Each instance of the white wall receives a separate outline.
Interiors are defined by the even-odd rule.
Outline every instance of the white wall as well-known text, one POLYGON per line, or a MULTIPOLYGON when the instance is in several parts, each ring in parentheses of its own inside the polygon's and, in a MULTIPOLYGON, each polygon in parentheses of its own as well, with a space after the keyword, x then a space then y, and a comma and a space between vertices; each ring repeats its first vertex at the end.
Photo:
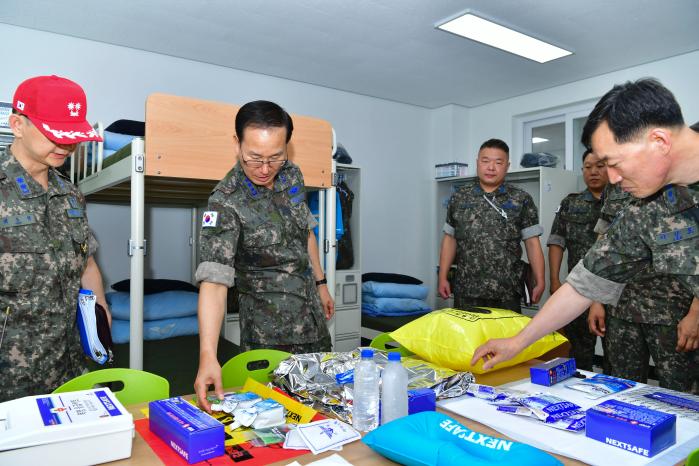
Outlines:
MULTIPOLYGON (((513 147, 513 118, 519 115, 541 111, 561 106, 565 106, 591 99, 597 100, 615 84, 644 77, 653 77, 658 79, 674 93, 682 108, 685 119, 690 124, 699 120, 699 99, 697 99, 697 75, 699 75, 699 52, 686 54, 559 86, 486 105, 470 109, 468 133, 466 152, 470 155, 469 163, 471 168, 480 144, 488 138, 497 137, 503 139, 513 147)), ((517 158, 522 154, 512 154, 517 158)))
MULTIPOLYGON (((0 96, 8 102, 17 85, 27 77, 43 74, 59 74, 79 82, 86 90, 89 105, 88 118, 108 123, 119 118, 142 119, 145 97, 154 91, 241 104, 257 98, 277 101, 290 112, 324 118, 331 122, 355 163, 362 167, 362 262, 364 271, 396 271, 427 279, 432 248, 426 247, 433 239, 425 219, 430 217, 433 184, 429 126, 430 110, 272 77, 95 42, 0 24, 0 41, 11 53, 5 53, 0 81, 0 96)), ((90 209, 91 222, 103 246, 98 259, 106 274, 111 262, 124 260, 126 237, 115 241, 109 224, 128 224, 127 207, 111 208, 99 213, 90 209)), ((173 273, 167 266, 155 264, 151 267, 152 277, 167 278, 173 273)), ((153 249, 157 248, 158 234, 148 238, 153 249)), ((109 275, 110 283, 123 277, 109 275)))

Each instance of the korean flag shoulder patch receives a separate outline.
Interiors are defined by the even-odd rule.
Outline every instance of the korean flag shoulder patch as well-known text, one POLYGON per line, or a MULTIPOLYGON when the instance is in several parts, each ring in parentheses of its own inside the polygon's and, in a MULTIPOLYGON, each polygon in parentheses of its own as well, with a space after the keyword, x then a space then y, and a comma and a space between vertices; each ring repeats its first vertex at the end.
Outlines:
POLYGON ((217 227, 218 213, 217 211, 206 211, 203 213, 202 222, 202 226, 203 228, 210 227, 217 227))

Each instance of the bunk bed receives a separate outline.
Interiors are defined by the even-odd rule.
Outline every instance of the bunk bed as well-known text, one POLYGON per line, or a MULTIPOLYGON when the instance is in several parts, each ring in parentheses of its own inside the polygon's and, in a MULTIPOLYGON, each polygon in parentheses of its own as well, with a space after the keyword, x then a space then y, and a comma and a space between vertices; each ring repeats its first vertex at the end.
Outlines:
MULTIPOLYGON (((197 208, 204 207, 213 188, 236 163, 237 147, 234 143, 234 122, 239 106, 230 104, 162 94, 152 94, 146 99, 145 114, 145 138, 135 138, 130 145, 105 159, 102 143, 86 143, 77 150, 70 163, 71 177, 90 202, 131 203, 131 231, 128 246, 130 258, 130 368, 143 369, 143 274, 146 243, 144 236, 144 202, 192 207, 192 265, 196 267, 198 220, 197 208)), ((319 230, 320 249, 325 256, 326 272, 329 282, 333 281, 335 276, 335 189, 332 182, 336 168, 331 156, 334 152, 334 133, 328 121, 305 116, 292 115, 294 126, 293 136, 288 148, 289 160, 300 166, 307 188, 320 191, 320 224, 326 227, 319 230)), ((97 124, 98 131, 103 131, 102 125, 97 124)), ((334 283, 328 283, 330 289, 334 289, 334 283)))

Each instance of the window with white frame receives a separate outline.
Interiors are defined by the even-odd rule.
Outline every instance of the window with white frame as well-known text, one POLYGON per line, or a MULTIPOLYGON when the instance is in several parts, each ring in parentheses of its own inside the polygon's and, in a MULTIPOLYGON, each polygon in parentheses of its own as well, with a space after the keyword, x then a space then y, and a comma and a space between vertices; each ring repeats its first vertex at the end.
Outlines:
POLYGON ((544 153, 554 157, 557 161, 556 167, 576 172, 580 172, 582 165, 581 157, 585 149, 580 140, 581 134, 588 115, 594 106, 596 99, 572 105, 514 117, 515 144, 513 148, 516 155, 512 164, 521 168, 521 160, 523 155, 527 153, 544 153))

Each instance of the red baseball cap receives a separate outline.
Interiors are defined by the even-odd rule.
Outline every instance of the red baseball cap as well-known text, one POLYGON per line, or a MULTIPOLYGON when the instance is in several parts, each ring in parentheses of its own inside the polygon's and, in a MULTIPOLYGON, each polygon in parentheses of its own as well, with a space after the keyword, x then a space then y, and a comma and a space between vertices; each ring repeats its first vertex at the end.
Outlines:
POLYGON ((86 118, 87 108, 86 96, 82 88, 76 83, 67 79, 53 75, 51 76, 40 76, 28 79, 21 83, 15 92, 13 100, 13 108, 20 113, 28 117, 40 132, 53 142, 61 144, 73 144, 85 141, 102 141, 102 139, 88 122, 86 118))

